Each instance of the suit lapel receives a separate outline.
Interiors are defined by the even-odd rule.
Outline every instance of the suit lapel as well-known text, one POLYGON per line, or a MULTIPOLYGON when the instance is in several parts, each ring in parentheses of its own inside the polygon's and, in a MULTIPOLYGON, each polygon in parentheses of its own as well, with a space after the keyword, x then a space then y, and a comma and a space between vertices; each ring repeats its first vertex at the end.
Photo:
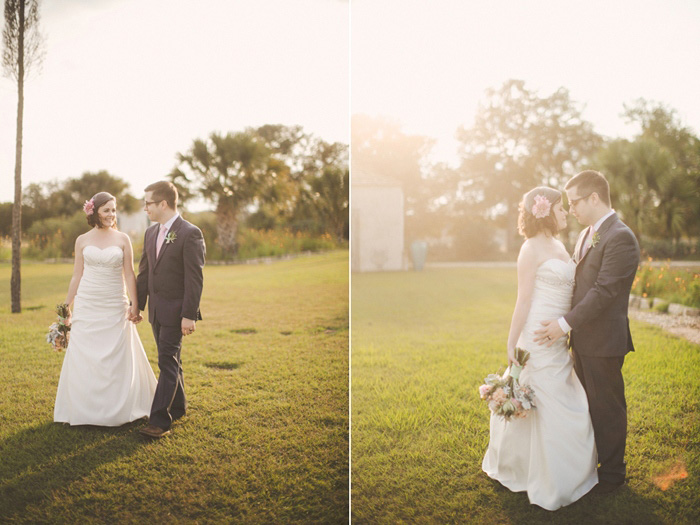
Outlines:
POLYGON ((156 259, 156 247, 158 227, 159 226, 157 223, 148 228, 146 236, 144 240, 144 249, 147 250, 148 259, 152 266, 155 267, 156 259))
MULTIPOLYGON (((592 238, 588 234, 593 227, 589 226, 586 231, 586 236, 582 235, 577 244, 576 252, 579 256, 579 260, 577 264, 581 263, 591 251, 592 247, 590 245, 581 258, 580 254, 584 247, 583 239, 586 239, 586 243, 592 242, 592 238)), ((614 213, 603 222, 597 232, 599 241, 596 245, 601 242, 602 238, 617 219, 616 213, 614 213)))
MULTIPOLYGON (((166 236, 172 233, 177 234, 182 224, 183 219, 179 216, 173 223, 166 236)), ((170 243, 164 240, 163 244, 157 258, 156 262, 156 266, 162 259, 164 255, 167 250, 170 243)), ((157 242, 157 235, 156 237, 156 244, 157 242)))

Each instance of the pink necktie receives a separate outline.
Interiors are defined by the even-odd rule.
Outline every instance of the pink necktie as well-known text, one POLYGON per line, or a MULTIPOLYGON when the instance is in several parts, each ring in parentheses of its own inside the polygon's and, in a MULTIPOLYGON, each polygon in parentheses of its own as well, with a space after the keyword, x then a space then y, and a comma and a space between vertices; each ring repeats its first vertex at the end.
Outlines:
POLYGON ((590 227, 590 228, 582 246, 580 259, 583 259, 591 245, 593 238, 595 234, 593 227, 590 227))
POLYGON ((159 234, 157 240, 156 253, 156 257, 158 257, 160 251, 164 241, 167 229, 165 225, 161 225, 160 227, 159 234))

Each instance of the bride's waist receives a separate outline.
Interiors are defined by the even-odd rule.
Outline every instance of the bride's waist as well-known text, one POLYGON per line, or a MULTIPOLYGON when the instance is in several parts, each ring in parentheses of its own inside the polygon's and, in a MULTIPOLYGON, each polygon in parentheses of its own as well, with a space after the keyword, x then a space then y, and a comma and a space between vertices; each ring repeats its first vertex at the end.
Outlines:
POLYGON ((90 271, 83 274, 77 291, 78 295, 87 295, 94 296, 98 295, 106 297, 111 297, 123 295, 125 287, 123 279, 121 275, 107 272, 103 273, 90 271))
POLYGON ((523 331, 530 332, 534 332, 542 327, 541 322, 544 321, 548 321, 562 317, 570 311, 570 307, 565 307, 553 305, 549 307, 545 306, 539 307, 535 310, 531 310, 527 318, 523 331))

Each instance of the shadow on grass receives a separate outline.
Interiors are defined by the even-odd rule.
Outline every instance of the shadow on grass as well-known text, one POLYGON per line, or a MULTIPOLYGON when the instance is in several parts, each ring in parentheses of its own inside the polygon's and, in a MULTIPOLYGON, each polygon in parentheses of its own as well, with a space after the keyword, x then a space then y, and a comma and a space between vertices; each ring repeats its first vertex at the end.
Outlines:
POLYGON ((230 370, 237 369, 242 365, 238 362, 229 362, 225 361, 223 362, 210 362, 204 363, 204 366, 214 369, 226 370, 230 370))
POLYGON ((598 495, 590 492, 574 503, 554 511, 549 511, 535 505, 530 504, 526 492, 513 493, 494 480, 489 480, 493 485, 498 504, 493 509, 500 508, 503 515, 508 516, 508 522, 517 525, 529 525, 533 523, 569 523, 573 524, 594 523, 602 524, 611 523, 642 523, 651 525, 664 523, 657 515, 659 508, 651 497, 646 497, 626 485, 614 493, 605 495, 598 495))
POLYGON ((24 429, 0 441, 0 516, 10 521, 12 517, 20 517, 27 507, 41 504, 56 497, 56 493, 89 476, 101 466, 131 455, 148 442, 135 433, 137 428, 143 425, 142 420, 118 427, 71 426, 50 422, 42 423, 24 429))

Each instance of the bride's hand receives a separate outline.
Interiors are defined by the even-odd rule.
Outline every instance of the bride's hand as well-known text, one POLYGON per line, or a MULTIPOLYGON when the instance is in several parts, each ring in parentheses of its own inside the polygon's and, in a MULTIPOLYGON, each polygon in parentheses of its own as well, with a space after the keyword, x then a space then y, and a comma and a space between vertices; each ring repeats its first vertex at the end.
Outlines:
POLYGON ((64 325, 67 327, 70 327, 72 322, 72 313, 69 309, 68 311, 68 315, 65 319, 64 321, 64 325))
POLYGON ((129 309, 129 320, 137 324, 141 321, 140 315, 139 314, 139 310, 137 305, 132 305, 129 309))
POLYGON ((509 348, 507 352, 509 365, 511 365, 520 366, 519 362, 516 360, 515 355, 515 349, 513 348, 509 348))

